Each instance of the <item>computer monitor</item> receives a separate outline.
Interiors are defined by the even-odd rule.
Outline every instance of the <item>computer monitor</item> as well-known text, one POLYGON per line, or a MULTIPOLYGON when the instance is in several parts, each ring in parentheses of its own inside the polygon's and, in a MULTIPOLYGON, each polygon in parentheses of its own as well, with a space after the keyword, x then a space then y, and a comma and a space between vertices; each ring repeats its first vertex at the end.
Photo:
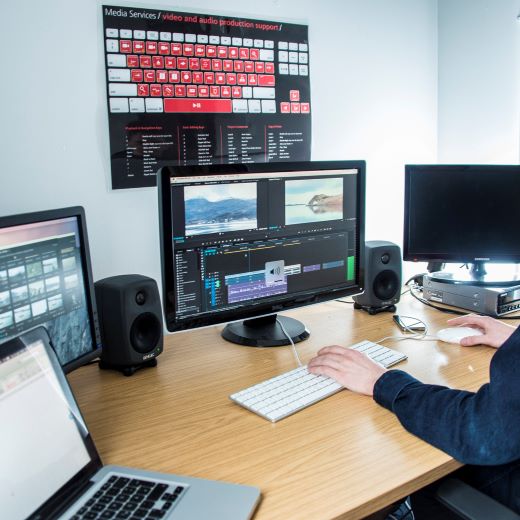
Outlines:
POLYGON ((405 193, 403 255, 403 260, 471 264, 471 269, 435 272, 430 276, 439 281, 478 284, 505 285, 519 282, 514 267, 508 270, 494 269, 492 263, 520 263, 520 241, 518 237, 517 224, 520 220, 520 165, 405 165, 405 193))
POLYGON ((289 344, 285 331, 297 342, 310 335, 301 321, 275 314, 281 311, 358 293, 363 290, 365 161, 316 162, 164 167, 159 173, 159 215, 161 228, 163 299, 167 329, 172 332, 230 321, 222 333, 225 339, 244 345, 269 346, 289 344))
POLYGON ((42 324, 47 329, 54 349, 65 371, 69 371, 100 355, 101 342, 98 324, 90 262, 85 213, 82 207, 68 208, 10 216, 0 217, 0 343, 42 324))

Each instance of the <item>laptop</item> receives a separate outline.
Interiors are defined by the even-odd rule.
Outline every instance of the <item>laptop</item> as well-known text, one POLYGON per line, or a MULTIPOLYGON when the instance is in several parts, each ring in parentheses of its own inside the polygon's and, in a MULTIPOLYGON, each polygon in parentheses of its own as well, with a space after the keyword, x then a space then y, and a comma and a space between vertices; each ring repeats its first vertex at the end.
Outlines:
POLYGON ((50 342, 45 328, 39 327, 0 345, 0 443, 2 447, 2 462, 0 466, 0 492, 1 516, 11 520, 26 519, 138 519, 227 520, 251 518, 260 499, 260 490, 254 487, 102 464, 101 460, 50 342))

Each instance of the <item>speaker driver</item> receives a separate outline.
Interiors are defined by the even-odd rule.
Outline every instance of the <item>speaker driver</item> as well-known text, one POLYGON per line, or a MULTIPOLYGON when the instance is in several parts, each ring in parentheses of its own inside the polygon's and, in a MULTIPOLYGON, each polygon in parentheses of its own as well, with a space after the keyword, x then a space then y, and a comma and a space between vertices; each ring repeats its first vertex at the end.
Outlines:
POLYGON ((162 325, 158 318, 153 314, 148 311, 137 316, 131 325, 130 334, 130 341, 134 349, 140 353, 144 354, 154 350, 161 338, 161 331, 162 325))
POLYGON ((373 285, 373 292, 375 296, 381 300, 391 300, 396 294, 399 289, 399 278, 395 271, 388 270, 384 270, 377 274, 374 280, 373 285))

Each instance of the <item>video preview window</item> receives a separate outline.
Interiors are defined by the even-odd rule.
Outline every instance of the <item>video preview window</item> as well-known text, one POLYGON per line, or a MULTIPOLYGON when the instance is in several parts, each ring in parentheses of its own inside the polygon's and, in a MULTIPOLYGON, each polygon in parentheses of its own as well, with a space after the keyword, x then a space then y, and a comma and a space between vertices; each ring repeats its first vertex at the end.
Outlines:
POLYGON ((185 210, 185 234, 188 236, 254 229, 258 228, 257 207, 257 182, 247 183, 210 184, 206 185, 186 186, 184 190, 185 210))
POLYGON ((289 180, 285 182, 285 225, 291 225, 320 222, 331 220, 338 220, 343 219, 343 178, 330 178, 322 179, 307 179, 289 180))

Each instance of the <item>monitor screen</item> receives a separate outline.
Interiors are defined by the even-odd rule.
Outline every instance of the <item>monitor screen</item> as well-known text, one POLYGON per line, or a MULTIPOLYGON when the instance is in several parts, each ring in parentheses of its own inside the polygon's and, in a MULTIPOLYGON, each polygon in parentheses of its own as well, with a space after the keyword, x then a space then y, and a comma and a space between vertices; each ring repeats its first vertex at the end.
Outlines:
POLYGON ((362 265, 360 244, 364 244, 364 212, 365 164, 361 161, 339 162, 326 162, 232 165, 204 167, 165 167, 160 173, 160 211, 165 314, 168 329, 172 331, 259 316, 356 293, 362 290, 362 265))
POLYGON ((0 218, 0 343, 39 325, 45 326, 61 364, 68 371, 99 355, 101 344, 98 327, 91 272, 84 209, 77 207, 0 218))
POLYGON ((405 169, 405 209, 403 254, 404 260, 475 263, 482 262, 520 262, 520 245, 516 224, 520 219, 520 166, 466 165, 407 165, 405 169))

